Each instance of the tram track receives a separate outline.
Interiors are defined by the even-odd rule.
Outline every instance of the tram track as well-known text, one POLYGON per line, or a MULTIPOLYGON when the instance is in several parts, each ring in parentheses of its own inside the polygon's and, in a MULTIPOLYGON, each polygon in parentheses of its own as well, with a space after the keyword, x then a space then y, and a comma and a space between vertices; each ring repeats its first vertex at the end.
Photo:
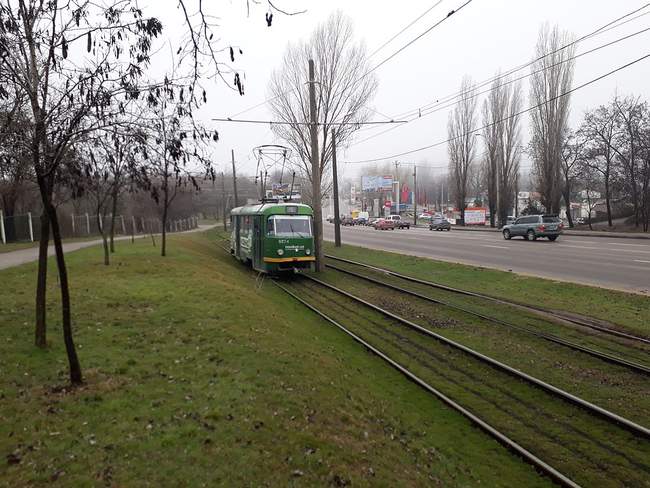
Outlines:
POLYGON ((650 339, 600 325, 596 324, 592 320, 572 317, 566 314, 536 306, 521 303, 480 293, 457 288, 427 280, 423 280, 387 269, 372 265, 331 255, 324 255, 328 259, 349 264, 372 270, 407 281, 456 294, 476 298, 517 308, 523 310, 539 314, 544 317, 549 318, 553 318, 558 324, 565 324, 567 323, 592 330, 604 334, 610 335, 641 344, 650 345, 650 339))
MULTIPOLYGON (((308 276, 289 285, 276 283, 285 291, 325 319, 354 338, 422 387, 456 409, 502 443, 565 486, 576 486, 576 482, 568 478, 571 484, 557 477, 557 468, 563 470, 557 462, 539 464, 543 456, 535 452, 535 436, 544 438, 545 448, 540 451, 547 454, 568 444, 566 436, 571 435, 577 437, 579 446, 591 446, 581 451, 580 471, 586 466, 592 466, 600 473, 608 457, 619 459, 615 466, 625 465, 632 471, 642 472, 636 481, 647 479, 650 469, 644 457, 629 448, 629 444, 650 438, 648 429, 470 349, 337 288, 312 277, 308 276), (368 322, 358 311, 359 306, 381 317, 368 322), (528 395, 539 400, 540 393, 530 393, 530 388, 540 390, 545 398, 544 404, 526 400, 528 395), (545 421, 554 434, 545 435, 540 430, 545 421), (580 408, 581 413, 561 414, 567 409, 571 409, 580 408), (481 408, 487 410, 488 418, 478 417, 481 408), (506 417, 514 421, 520 430, 509 428, 510 422, 506 417), (478 368, 484 373, 476 377, 470 372, 478 368), (500 408, 510 409, 510 414, 494 412, 500 408), (592 420, 599 435, 590 433, 592 420), (485 367, 500 372, 496 375, 485 371, 485 367), (549 472, 544 466, 554 466, 555 472, 549 472), (565 406, 559 408, 556 404, 559 398, 565 406), (382 319, 393 325, 381 325, 382 319), (509 387, 518 393, 509 395, 509 387), (548 396, 553 397, 555 404, 548 401, 548 396), (452 399, 457 394, 463 401, 452 399), (574 425, 573 417, 581 419, 574 425), (520 437, 522 430, 529 434, 520 437), (358 325, 364 321, 372 325, 358 325), (346 310, 341 300, 348 304, 346 310), (450 349, 454 358, 449 359, 450 349)), ((562 447, 563 454, 553 457, 562 461, 571 452, 562 447)))
POLYGON ((542 332, 472 310, 466 307, 428 296, 410 289, 399 286, 331 264, 326 264, 327 268, 367 281, 376 285, 418 298, 422 300, 441 305, 473 316, 486 321, 518 331, 573 350, 578 351, 616 365, 627 368, 637 373, 650 375, 650 366, 636 362, 574 342, 567 340, 552 334, 542 332))

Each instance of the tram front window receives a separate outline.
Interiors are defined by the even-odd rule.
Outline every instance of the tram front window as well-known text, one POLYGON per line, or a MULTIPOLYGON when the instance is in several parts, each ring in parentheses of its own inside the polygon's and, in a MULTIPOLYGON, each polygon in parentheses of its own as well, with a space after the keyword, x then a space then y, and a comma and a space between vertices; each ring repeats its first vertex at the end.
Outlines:
POLYGON ((287 238, 299 238, 310 237, 312 236, 311 225, 311 219, 307 216, 274 216, 268 219, 267 228, 267 235, 271 236, 287 238))

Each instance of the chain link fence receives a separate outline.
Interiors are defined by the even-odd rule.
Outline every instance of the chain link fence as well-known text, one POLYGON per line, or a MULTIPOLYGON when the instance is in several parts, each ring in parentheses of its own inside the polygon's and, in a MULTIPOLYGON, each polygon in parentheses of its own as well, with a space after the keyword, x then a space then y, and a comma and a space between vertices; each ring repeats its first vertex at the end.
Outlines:
MULTIPOLYGON (((22 215, 5 216, 0 209, 0 244, 4 244, 20 242, 34 242, 39 240, 41 235, 41 222, 40 217, 30 213, 22 215)), ((93 237, 101 237, 100 226, 109 234, 111 225, 111 215, 100 218, 92 214, 72 215, 58 214, 62 239, 93 237)), ((162 224, 159 219, 144 217, 116 215, 115 220, 114 236, 122 236, 156 234, 162 232, 162 224)), ((167 232, 173 233, 191 230, 198 227, 198 217, 193 216, 183 219, 172 219, 167 222, 167 232)))

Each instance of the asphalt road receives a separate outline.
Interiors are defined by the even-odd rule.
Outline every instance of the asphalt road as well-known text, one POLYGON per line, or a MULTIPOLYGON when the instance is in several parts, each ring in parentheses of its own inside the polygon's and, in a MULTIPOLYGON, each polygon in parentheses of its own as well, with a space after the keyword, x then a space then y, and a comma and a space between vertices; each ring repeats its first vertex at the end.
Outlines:
MULTIPOLYGON (((342 227, 342 243, 442 260, 510 271, 517 273, 629 291, 650 295, 650 240, 644 240, 595 237, 585 237, 562 235, 555 243, 542 238, 536 241, 526 241, 518 237, 508 241, 504 240, 500 233, 457 231, 430 231, 425 228, 413 228, 408 230, 378 231, 368 226, 342 227)), ((334 225, 324 222, 324 238, 333 241, 334 225)))

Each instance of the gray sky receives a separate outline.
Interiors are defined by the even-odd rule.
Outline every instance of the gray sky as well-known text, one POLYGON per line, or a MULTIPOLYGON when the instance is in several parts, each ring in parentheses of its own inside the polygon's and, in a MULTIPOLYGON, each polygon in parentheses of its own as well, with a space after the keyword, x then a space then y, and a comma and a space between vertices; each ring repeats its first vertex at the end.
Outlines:
MULTIPOLYGON (((379 87, 371 108, 391 117, 456 92, 464 74, 479 82, 488 79, 500 69, 505 71, 531 60, 540 25, 546 21, 555 24, 579 37, 645 4, 641 1, 571 0, 474 0, 473 2, 382 66, 376 71, 379 87)), ((357 37, 371 52, 434 4, 436 0, 411 0, 407 2, 376 0, 341 0, 315 1, 277 0, 277 5, 287 10, 307 10, 305 14, 289 17, 275 13, 273 26, 269 28, 264 21, 265 5, 251 5, 251 16, 247 17, 245 0, 233 0, 219 3, 211 12, 219 17, 221 46, 240 46, 244 53, 232 66, 245 76, 245 96, 241 96, 219 83, 210 83, 208 106, 201 112, 206 124, 211 117, 232 116, 267 99, 267 84, 272 70, 280 65, 284 51, 289 42, 309 37, 315 27, 333 11, 340 9, 353 20, 357 37)), ((339 161, 352 161, 386 156, 445 140, 449 108, 419 119, 366 142, 353 145, 339 156, 339 161)), ((639 95, 650 100, 650 58, 579 91, 572 96, 571 122, 574 127, 586 109, 607 102, 614 93, 639 95)), ((230 161, 230 150, 234 148, 239 170, 251 174, 256 167, 251 148, 261 144, 278 143, 267 125, 213 123, 222 137, 215 151, 215 166, 220 169, 230 161)), ((650 52, 650 31, 576 60, 574 87, 650 52)), ((377 64, 464 2, 464 0, 443 0, 437 7, 371 58, 371 65, 377 64)), ((580 43, 576 49, 579 53, 650 26, 650 7, 639 13, 649 13, 620 27, 580 43)), ((180 19, 175 0, 150 1, 149 13, 160 16, 167 28, 165 35, 174 37, 179 30, 180 19)), ((445 145, 397 159, 404 161, 443 167, 438 171, 446 172, 447 158, 445 145)), ((245 113, 240 117, 268 120, 272 117, 265 105, 245 113)), ((158 53, 155 69, 160 69, 169 59, 169 48, 158 53)), ((345 176, 356 174, 361 165, 348 164, 341 169, 345 176)), ((357 141, 386 129, 382 127, 358 133, 357 141)), ((528 79, 523 81, 524 107, 528 106, 528 79)), ((528 117, 524 116, 524 142, 528 141, 528 117)), ((374 113, 373 120, 385 120, 381 115, 374 113)))

